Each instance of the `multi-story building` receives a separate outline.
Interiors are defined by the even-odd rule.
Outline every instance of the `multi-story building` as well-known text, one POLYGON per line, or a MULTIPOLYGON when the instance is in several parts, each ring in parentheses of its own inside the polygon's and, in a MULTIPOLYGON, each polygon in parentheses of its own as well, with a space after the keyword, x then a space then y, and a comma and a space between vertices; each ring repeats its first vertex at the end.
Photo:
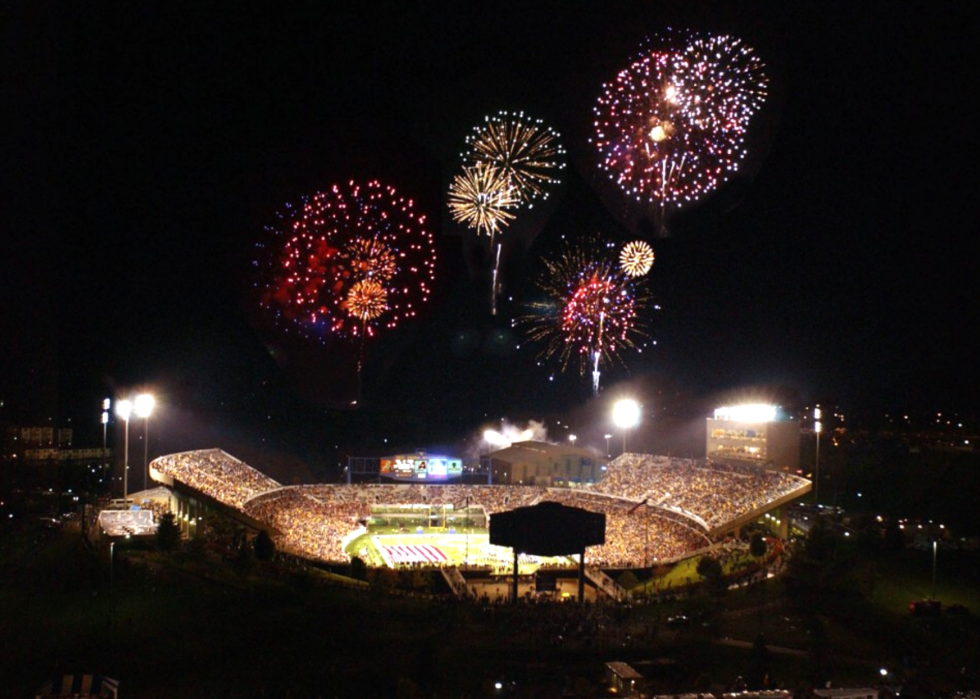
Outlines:
POLYGON ((732 406, 715 409, 714 417, 707 420, 706 439, 706 455, 711 461, 740 464, 754 463, 765 467, 796 474, 799 470, 800 458, 800 426, 797 421, 781 418, 775 406, 757 405, 732 406))

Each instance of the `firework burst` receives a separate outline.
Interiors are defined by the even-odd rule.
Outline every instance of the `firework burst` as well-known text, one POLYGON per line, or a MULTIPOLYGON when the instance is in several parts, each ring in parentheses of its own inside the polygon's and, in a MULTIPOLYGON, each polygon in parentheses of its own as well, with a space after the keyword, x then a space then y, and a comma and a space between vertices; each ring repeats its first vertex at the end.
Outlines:
POLYGON ((346 308, 351 315, 365 323, 381 316, 388 308, 387 300, 388 292, 379 282, 373 279, 362 279, 351 286, 346 299, 346 308))
POLYGON ((577 364, 580 374, 591 373, 593 393, 598 393, 601 367, 613 361, 623 363, 622 354, 624 350, 636 348, 640 339, 646 336, 643 315, 651 300, 646 288, 622 272, 613 261, 598 253, 592 243, 567 247, 557 259, 544 261, 544 270, 534 283, 545 294, 545 300, 528 304, 530 313, 515 320, 515 324, 524 328, 527 339, 542 346, 539 357, 545 360, 557 360, 563 372, 572 364, 577 364))
POLYGON ((259 304, 277 319, 318 338, 372 336, 381 328, 395 328, 402 320, 414 317, 431 294, 437 258, 433 234, 426 227, 425 216, 416 211, 413 200, 398 195, 394 188, 372 181, 363 186, 352 182, 302 198, 298 204, 287 205, 274 225, 267 228, 271 241, 260 245, 261 254, 256 261, 259 304))
POLYGON ((609 83, 605 84, 594 108, 594 132, 591 141, 599 156, 601 169, 632 199, 654 205, 663 214, 666 205, 682 206, 717 188, 735 172, 745 155, 744 140, 750 118, 765 100, 767 81, 761 61, 740 41, 730 37, 700 37, 683 33, 650 45, 609 83))
POLYGON ((768 81, 763 64, 752 49, 736 38, 727 35, 692 39, 674 61, 673 79, 676 86, 677 102, 686 119, 699 128, 724 132, 746 132, 751 118, 761 107, 767 96, 768 81))
POLYGON ((619 260, 621 270, 629 277, 637 277, 642 276, 648 273, 652 266, 655 258, 653 249, 649 244, 643 241, 632 241, 624 246, 620 253, 619 260))
POLYGON ((462 174, 457 175, 450 186, 448 204, 454 221, 464 223, 478 232, 492 236, 514 219, 515 215, 511 210, 517 204, 518 200, 504 171, 493 166, 481 163, 464 169, 462 174))
POLYGON ((521 113, 512 114, 504 111, 494 116, 486 116, 483 126, 478 126, 466 140, 468 150, 463 156, 464 164, 484 164, 496 168, 507 178, 509 186, 515 194, 516 204, 531 204, 534 200, 547 198, 550 186, 558 182, 558 173, 565 168, 565 151, 560 142, 559 134, 538 119, 532 119, 521 113))

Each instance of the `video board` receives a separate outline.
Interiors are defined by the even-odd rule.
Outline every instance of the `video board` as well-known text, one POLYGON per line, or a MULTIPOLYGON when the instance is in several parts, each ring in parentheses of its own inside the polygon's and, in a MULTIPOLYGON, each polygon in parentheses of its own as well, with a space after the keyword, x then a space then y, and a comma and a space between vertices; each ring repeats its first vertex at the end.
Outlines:
POLYGON ((382 476, 406 480, 420 480, 435 481, 459 478, 462 474, 462 460, 439 456, 411 455, 413 456, 397 456, 380 459, 380 471, 382 476))

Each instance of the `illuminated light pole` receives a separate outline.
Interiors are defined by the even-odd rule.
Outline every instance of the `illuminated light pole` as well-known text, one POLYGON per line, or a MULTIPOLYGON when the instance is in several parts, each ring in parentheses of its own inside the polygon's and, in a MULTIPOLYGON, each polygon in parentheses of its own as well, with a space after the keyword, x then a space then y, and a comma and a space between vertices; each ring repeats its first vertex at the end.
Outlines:
POLYGON ((575 434, 571 434, 570 436, 569 434, 569 440, 572 446, 574 447, 577 437, 575 434))
POLYGON ((102 478, 104 479, 106 475, 107 465, 107 427, 109 420, 109 412, 111 405, 111 401, 109 398, 105 398, 102 402, 102 406, 101 421, 103 432, 102 459, 102 478))
POLYGON ((822 426, 821 421, 822 413, 820 407, 815 407, 813 412, 814 424, 814 430, 816 438, 815 467, 815 485, 814 489, 815 497, 815 504, 819 505, 819 456, 820 434, 822 430, 822 426))
POLYGON ((134 411, 136 416, 144 419, 144 457, 143 480, 143 490, 146 490, 148 477, 148 419, 153 409, 155 402, 152 395, 146 393, 137 395, 134 401, 134 411))
POLYGON ((936 568, 937 546, 937 541, 933 538, 932 545, 932 594, 931 599, 934 600, 936 599, 936 568))
POLYGON ((640 420, 640 406, 636 401, 629 399, 625 399, 617 402, 614 406, 613 417, 615 424, 623 430, 623 452, 625 455, 627 448, 627 435, 629 428, 636 426, 640 420))
POLYGON ((606 441, 606 454, 607 458, 610 458, 610 441, 613 435, 609 434, 605 434, 604 436, 606 441))
POLYGON ((129 424, 132 412, 132 403, 128 400, 121 400, 116 403, 116 415, 125 422, 124 441, 124 462, 123 485, 123 495, 124 505, 128 495, 128 444, 129 424))

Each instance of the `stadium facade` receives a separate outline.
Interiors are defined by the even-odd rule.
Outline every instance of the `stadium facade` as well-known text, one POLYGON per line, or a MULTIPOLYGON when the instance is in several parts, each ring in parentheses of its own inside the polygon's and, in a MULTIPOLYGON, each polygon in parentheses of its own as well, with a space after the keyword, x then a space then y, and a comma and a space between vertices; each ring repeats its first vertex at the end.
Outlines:
POLYGON ((548 487, 576 487, 597 482, 601 479, 607 460, 596 456, 593 451, 568 445, 531 441, 512 443, 509 447, 490 453, 489 458, 493 484, 509 485, 536 485, 548 487))

